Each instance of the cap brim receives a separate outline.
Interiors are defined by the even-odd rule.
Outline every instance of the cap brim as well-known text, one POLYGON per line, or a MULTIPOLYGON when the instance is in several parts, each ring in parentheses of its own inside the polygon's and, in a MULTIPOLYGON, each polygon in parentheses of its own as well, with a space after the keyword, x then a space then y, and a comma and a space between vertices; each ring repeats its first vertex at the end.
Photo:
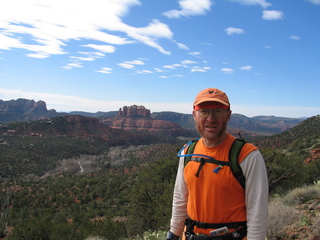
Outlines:
POLYGON ((218 102, 229 107, 230 105, 230 104, 226 102, 221 100, 222 99, 208 98, 204 98, 194 103, 194 106, 196 106, 204 102, 218 102))

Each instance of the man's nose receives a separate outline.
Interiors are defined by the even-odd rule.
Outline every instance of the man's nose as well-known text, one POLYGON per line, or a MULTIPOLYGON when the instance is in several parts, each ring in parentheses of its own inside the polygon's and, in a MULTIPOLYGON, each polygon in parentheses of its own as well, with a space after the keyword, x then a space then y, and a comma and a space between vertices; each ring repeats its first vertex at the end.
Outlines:
POLYGON ((207 121, 211 122, 209 121, 215 121, 217 119, 215 115, 214 111, 211 110, 209 113, 209 115, 207 117, 207 121))

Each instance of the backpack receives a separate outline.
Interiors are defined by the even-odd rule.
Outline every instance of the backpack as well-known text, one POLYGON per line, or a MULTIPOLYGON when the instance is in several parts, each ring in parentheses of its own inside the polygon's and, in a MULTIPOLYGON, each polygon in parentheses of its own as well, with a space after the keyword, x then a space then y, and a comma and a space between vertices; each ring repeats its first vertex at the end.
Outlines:
POLYGON ((198 178, 200 173, 201 169, 205 163, 211 163, 218 164, 218 167, 213 171, 216 173, 224 166, 230 166, 232 172, 234 176, 239 182, 241 186, 245 189, 245 182, 246 180, 244 176, 241 168, 238 161, 239 156, 242 148, 246 143, 244 140, 240 139, 235 139, 230 149, 229 154, 229 160, 228 162, 216 160, 217 159, 206 159, 201 157, 193 158, 191 156, 197 143, 199 139, 194 139, 190 144, 188 147, 187 152, 185 158, 185 165, 190 161, 195 161, 200 162, 199 168, 197 173, 195 174, 198 178))

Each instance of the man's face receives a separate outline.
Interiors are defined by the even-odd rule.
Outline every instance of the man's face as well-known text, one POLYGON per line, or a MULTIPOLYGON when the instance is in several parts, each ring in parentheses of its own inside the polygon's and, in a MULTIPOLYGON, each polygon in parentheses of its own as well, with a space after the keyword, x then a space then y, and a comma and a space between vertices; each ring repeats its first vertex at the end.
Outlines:
POLYGON ((209 147, 216 145, 220 143, 225 139, 226 135, 227 122, 230 120, 231 112, 232 111, 224 109, 218 108, 209 109, 205 108, 193 112, 193 116, 195 121, 196 127, 197 130, 204 139, 205 145, 209 147))

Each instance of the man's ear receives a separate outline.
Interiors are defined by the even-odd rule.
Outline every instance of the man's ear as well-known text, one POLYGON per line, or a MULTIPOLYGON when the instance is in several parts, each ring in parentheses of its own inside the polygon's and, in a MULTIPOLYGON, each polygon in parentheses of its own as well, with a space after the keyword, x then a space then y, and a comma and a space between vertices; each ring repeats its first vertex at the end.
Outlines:
POLYGON ((228 117, 227 121, 229 121, 231 117, 232 111, 230 109, 228 112, 228 117))
POLYGON ((196 112, 194 109, 192 113, 193 114, 193 118, 195 121, 195 116, 196 112))

